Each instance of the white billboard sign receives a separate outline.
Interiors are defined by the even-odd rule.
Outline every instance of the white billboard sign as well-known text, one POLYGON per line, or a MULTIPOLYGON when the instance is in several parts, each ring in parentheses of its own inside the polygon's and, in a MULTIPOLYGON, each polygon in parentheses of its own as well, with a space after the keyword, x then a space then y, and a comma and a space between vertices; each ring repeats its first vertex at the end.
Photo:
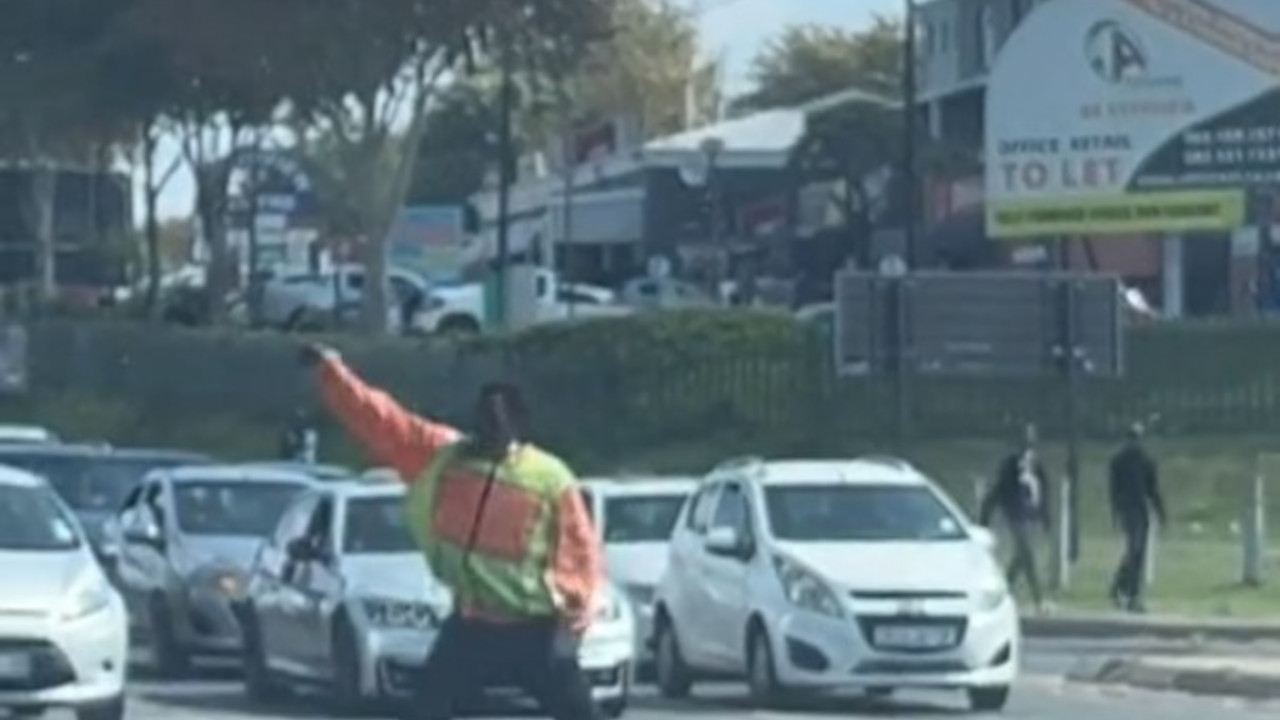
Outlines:
POLYGON ((1280 2, 1257 0, 1058 0, 1041 5, 1008 40, 990 77, 986 116, 986 189, 989 235, 1008 238, 1123 233, 1235 229, 1244 223, 1248 189, 1280 184, 1280 2))

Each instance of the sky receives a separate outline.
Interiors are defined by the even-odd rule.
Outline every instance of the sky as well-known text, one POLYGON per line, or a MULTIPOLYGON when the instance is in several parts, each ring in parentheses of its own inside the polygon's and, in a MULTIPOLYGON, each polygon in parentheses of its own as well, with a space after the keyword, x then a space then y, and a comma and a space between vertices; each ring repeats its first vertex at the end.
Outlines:
MULTIPOLYGON (((901 14, 903 0, 675 0, 695 13, 702 36, 703 49, 708 56, 720 59, 725 65, 724 86, 730 94, 740 93, 746 88, 752 58, 768 41, 792 24, 821 24, 857 29, 868 26, 876 14, 887 15, 901 14)), ((171 181, 160 199, 160 214, 165 217, 187 217, 193 208, 194 186, 188 171, 184 168, 171 181)), ((140 198, 136 204, 135 216, 140 223, 143 216, 140 198)), ((167 143, 160 153, 165 156, 175 151, 171 144, 167 143)), ((167 165, 167 159, 161 157, 160 164, 167 165)))
POLYGON ((741 92, 748 78, 751 61, 757 51, 790 24, 819 24, 858 29, 868 26, 876 14, 889 16, 902 14, 903 0, 680 0, 698 15, 704 49, 710 56, 719 58, 726 63, 725 83, 730 93, 741 92))

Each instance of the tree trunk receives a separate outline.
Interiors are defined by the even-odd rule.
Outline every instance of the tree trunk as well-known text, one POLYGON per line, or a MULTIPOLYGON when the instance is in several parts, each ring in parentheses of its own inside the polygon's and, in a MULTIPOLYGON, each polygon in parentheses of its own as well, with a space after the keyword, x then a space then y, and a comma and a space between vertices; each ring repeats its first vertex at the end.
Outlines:
POLYGON ((56 243, 55 208, 58 178, 56 169, 49 165, 42 165, 36 167, 31 177, 31 200, 33 215, 36 247, 35 258, 37 302, 46 306, 52 304, 57 298, 56 264, 57 260, 56 243))
POLYGON ((225 215, 227 184, 227 172, 223 166, 229 161, 221 161, 197 169, 195 173, 197 180, 197 209, 205 242, 210 254, 206 277, 205 300, 208 310, 208 318, 211 323, 219 323, 225 318, 226 304, 225 299, 232 285, 232 260, 227 245, 225 215))
POLYGON ((158 204, 159 190, 156 186, 154 167, 156 148, 156 140, 149 127, 143 131, 144 191, 145 237, 147 272, 147 283, 144 308, 147 318, 156 319, 159 314, 158 304, 161 280, 160 235, 158 216, 158 204))

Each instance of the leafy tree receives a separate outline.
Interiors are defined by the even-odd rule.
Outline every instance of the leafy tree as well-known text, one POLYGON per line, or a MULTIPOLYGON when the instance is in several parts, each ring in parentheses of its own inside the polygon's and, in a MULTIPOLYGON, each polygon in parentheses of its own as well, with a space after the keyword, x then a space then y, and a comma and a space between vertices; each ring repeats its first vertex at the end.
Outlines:
MULTIPOLYGON (((583 60, 552 55, 536 66, 539 72, 522 75, 517 93, 516 146, 521 150, 556 147, 570 126, 582 126, 622 117, 637 118, 646 137, 665 135, 714 120, 721 102, 718 66, 700 59, 697 28, 688 12, 668 3, 651 0, 619 0, 612 22, 613 33, 591 45, 583 60)), ((470 74, 466 81, 449 88, 430 112, 410 195, 414 202, 461 203, 480 189, 485 175, 496 166, 499 119, 499 73, 490 65, 470 74)))
POLYGON ((869 29, 859 31, 812 25, 789 27, 754 59, 752 74, 753 89, 734 102, 734 111, 743 112, 796 105, 854 87, 887 97, 898 97, 901 92, 903 72, 903 29, 899 20, 878 17, 869 29))
POLYGON ((333 190, 322 195, 348 219, 352 235, 359 239, 369 281, 363 294, 365 325, 376 331, 385 325, 385 239, 400 207, 404 204, 440 82, 456 72, 505 63, 527 75, 537 74, 552 58, 569 57, 608 28, 614 0, 326 0, 320 9, 311 13, 296 34, 310 40, 309 69, 291 97, 299 119, 297 143, 305 155, 313 155, 316 144, 327 143, 330 177, 317 183, 333 190))

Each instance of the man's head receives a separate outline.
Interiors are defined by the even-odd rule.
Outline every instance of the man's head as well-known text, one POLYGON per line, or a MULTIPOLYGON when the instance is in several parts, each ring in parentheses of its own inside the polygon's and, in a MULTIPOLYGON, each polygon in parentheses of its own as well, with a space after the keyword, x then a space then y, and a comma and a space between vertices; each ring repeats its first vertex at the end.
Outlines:
POLYGON ((518 387, 509 383, 496 382, 485 385, 480 392, 475 411, 476 439, 485 453, 504 454, 511 444, 526 441, 528 428, 528 412, 523 396, 518 387))
POLYGON ((1126 442, 1131 445, 1136 445, 1141 444, 1146 434, 1146 427, 1140 422, 1135 422, 1130 426, 1126 432, 1126 442))

